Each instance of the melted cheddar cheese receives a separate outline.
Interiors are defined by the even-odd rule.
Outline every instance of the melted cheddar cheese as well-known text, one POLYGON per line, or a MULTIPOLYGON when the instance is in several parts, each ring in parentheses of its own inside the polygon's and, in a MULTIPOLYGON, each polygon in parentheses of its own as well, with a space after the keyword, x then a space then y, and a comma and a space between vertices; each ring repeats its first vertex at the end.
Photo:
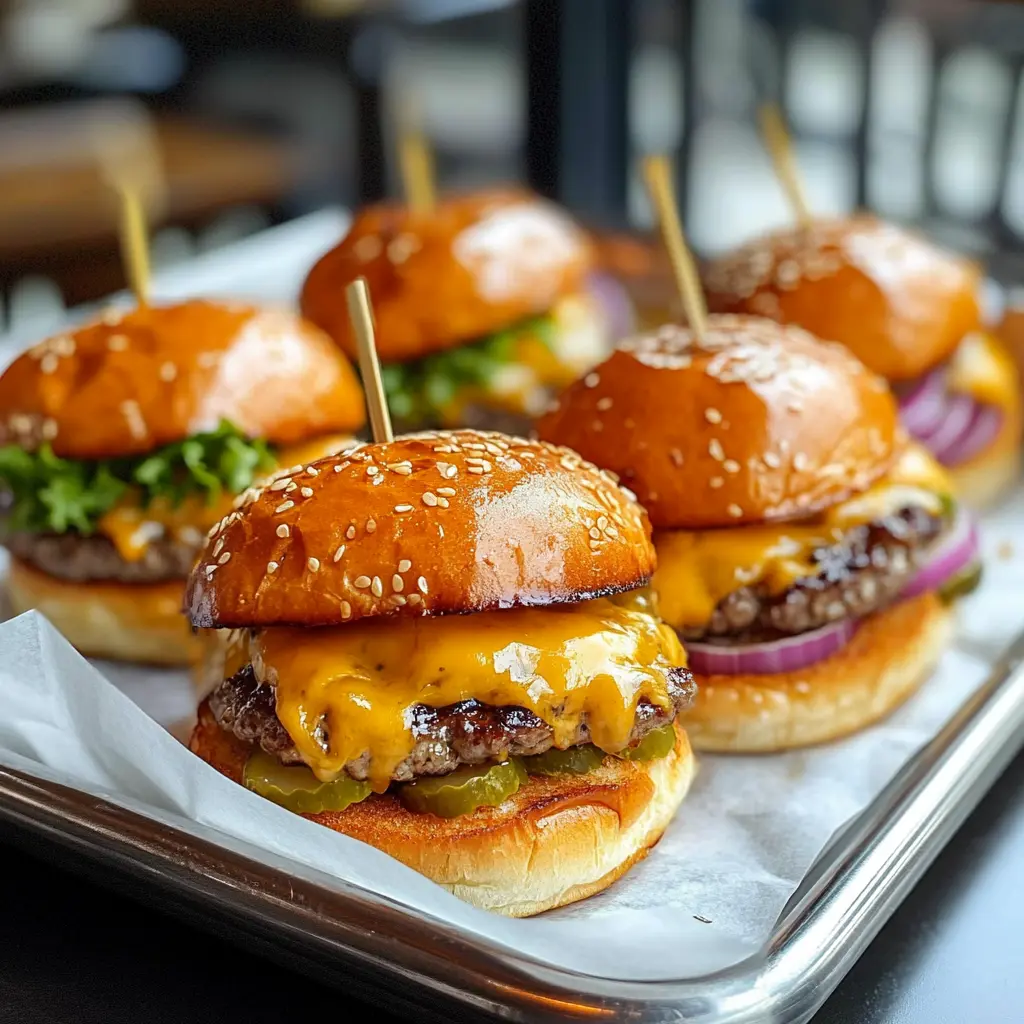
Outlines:
POLYGON ((579 605, 356 623, 333 628, 268 628, 249 639, 251 660, 259 676, 275 684, 277 714, 303 758, 322 781, 337 777, 347 762, 369 753, 371 782, 376 791, 384 791, 395 768, 414 748, 409 712, 415 704, 441 707, 472 698, 495 706, 512 705, 527 708, 552 727, 556 747, 571 745, 582 719, 587 719, 594 744, 612 753, 627 745, 640 698, 669 710, 668 671, 686 662, 679 638, 638 603, 601 598, 579 605))
POLYGON ((976 332, 969 335, 963 340, 952 358, 947 379, 948 386, 951 391, 969 395, 980 403, 995 406, 1007 412, 1016 409, 1019 403, 1018 379, 1015 365, 1010 355, 998 340, 985 332, 976 332))
MULTIPOLYGON (((123 561, 137 561, 144 556, 147 546, 154 541, 166 537, 192 545, 199 545, 210 528, 231 510, 237 495, 225 494, 212 503, 198 497, 191 497, 176 505, 163 498, 157 498, 144 507, 139 502, 138 493, 131 492, 99 519, 98 532, 110 539, 123 561)), ((284 467, 305 463, 331 453, 352 442, 350 437, 333 435, 281 449, 275 453, 276 465, 284 467)))
POLYGON ((820 570, 811 557, 817 549, 837 543, 848 530, 914 505, 940 515, 953 489, 947 474, 923 448, 911 445, 884 479, 867 491, 810 520, 774 525, 699 531, 666 531, 655 536, 659 565, 652 584, 657 596, 659 613, 668 624, 679 630, 703 627, 721 600, 732 592, 745 586, 766 585, 771 593, 781 593, 802 578, 815 576, 820 570))

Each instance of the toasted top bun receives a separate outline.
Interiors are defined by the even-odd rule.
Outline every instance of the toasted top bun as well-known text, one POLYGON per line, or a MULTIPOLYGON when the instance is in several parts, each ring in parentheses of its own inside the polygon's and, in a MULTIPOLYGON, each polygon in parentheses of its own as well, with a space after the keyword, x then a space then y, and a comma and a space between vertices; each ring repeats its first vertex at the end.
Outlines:
POLYGON ((863 214, 850 219, 816 222, 810 229, 794 228, 757 239, 707 266, 704 279, 711 310, 750 313, 801 326, 821 338, 841 342, 873 370, 892 381, 908 381, 937 366, 950 355, 965 335, 979 326, 981 316, 977 295, 980 273, 976 265, 941 250, 922 238, 863 214))
POLYGON ((247 435, 286 445, 325 433, 348 433, 364 425, 365 413, 361 389, 352 368, 322 331, 284 311, 195 300, 172 306, 138 308, 123 314, 109 314, 77 331, 45 340, 18 358, 0 378, 0 443, 15 442, 29 448, 47 440, 58 456, 86 459, 112 458, 141 454, 215 427, 225 418, 247 435))
POLYGON ((386 363, 412 360, 492 334, 526 318, 546 313, 560 299, 581 289, 594 260, 585 234, 558 207, 523 192, 503 190, 445 199, 428 215, 394 203, 371 206, 358 214, 346 238, 314 266, 305 283, 301 299, 302 313, 328 331, 350 356, 357 352, 347 312, 344 288, 359 275, 366 278, 374 305, 379 355, 386 363))
POLYGON ((649 524, 642 510, 611 477, 564 449, 494 433, 425 433, 342 452, 280 476, 262 490, 254 490, 213 531, 187 586, 186 606, 194 626, 209 627, 336 624, 374 616, 419 616, 573 602, 645 585, 656 565, 649 524))
POLYGON ((572 448, 620 476, 637 494, 656 528, 702 529, 806 516, 864 490, 889 469, 902 443, 895 403, 884 381, 869 371, 840 346, 821 343, 801 329, 757 317, 712 315, 702 344, 684 327, 670 326, 624 341, 607 361, 568 388, 554 408, 537 423, 540 437, 572 448))

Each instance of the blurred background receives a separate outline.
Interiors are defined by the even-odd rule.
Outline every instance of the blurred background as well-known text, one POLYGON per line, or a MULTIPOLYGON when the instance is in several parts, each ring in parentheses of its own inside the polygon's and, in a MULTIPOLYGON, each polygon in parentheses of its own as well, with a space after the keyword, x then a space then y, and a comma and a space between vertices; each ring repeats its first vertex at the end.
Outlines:
POLYGON ((786 220, 789 213, 758 138, 754 115, 761 100, 777 98, 790 122, 812 205, 821 214, 868 206, 988 260, 993 276, 1007 283, 1024 277, 1024 5, 964 0, 271 0, 0 0, 0 330, 51 323, 64 307, 94 300, 124 286, 117 241, 117 205, 109 184, 113 165, 129 161, 141 169, 153 220, 153 263, 164 268, 276 224, 325 208, 344 208, 397 191, 391 124, 399 104, 412 97, 435 153, 440 184, 447 189, 518 179, 565 203, 589 223, 612 229, 646 227, 650 216, 635 167, 638 154, 666 150, 675 155, 684 218, 695 249, 706 255, 786 220))

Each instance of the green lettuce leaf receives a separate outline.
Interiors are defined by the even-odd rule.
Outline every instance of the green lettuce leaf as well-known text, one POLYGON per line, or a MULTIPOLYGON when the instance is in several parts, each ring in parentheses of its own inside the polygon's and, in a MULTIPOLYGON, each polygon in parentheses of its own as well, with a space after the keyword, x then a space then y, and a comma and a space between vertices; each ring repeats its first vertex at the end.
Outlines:
POLYGON ((460 391, 468 387, 486 387, 499 369, 515 360, 518 339, 530 335, 552 348, 555 332, 555 323, 552 317, 540 317, 529 320, 470 344, 432 354, 417 361, 382 366, 382 378, 392 417, 405 424, 426 425, 438 423, 446 406, 450 405, 460 391))
POLYGON ((159 497, 175 505, 195 495, 212 504, 224 493, 241 494, 261 472, 271 469, 275 462, 265 441, 248 439, 232 424, 223 420, 216 430, 198 434, 138 458, 91 461, 64 459, 55 455, 48 444, 31 453, 15 445, 0 446, 0 485, 11 497, 6 529, 14 531, 93 533, 100 518, 122 499, 129 489, 136 490, 144 507, 159 497))

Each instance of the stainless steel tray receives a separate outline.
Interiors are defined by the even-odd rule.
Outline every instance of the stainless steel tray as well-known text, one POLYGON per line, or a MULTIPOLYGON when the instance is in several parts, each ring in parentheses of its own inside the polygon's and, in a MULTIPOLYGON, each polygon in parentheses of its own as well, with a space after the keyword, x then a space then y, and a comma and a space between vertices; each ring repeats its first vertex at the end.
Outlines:
POLYGON ((80 791, 0 767, 0 819, 108 871, 135 878, 136 891, 160 892, 205 917, 260 939, 260 945, 302 959, 321 976, 385 1003, 414 1007, 417 1020, 430 1014, 450 1020, 452 1011, 517 1021, 608 1020, 713 1022, 808 1021, 1024 742, 1024 632, 998 662, 989 679, 826 850, 783 913, 763 955, 707 977, 677 981, 630 983, 557 970, 466 934, 358 887, 347 885, 208 829, 196 829, 201 839, 80 791))

